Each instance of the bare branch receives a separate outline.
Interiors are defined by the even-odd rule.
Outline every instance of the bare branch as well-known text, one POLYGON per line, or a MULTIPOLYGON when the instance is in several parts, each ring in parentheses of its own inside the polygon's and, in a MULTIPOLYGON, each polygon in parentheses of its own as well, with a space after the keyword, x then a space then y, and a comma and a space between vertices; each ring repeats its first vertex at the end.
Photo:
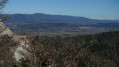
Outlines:
POLYGON ((4 7, 8 0, 0 0, 0 9, 1 11, 3 7, 4 7))

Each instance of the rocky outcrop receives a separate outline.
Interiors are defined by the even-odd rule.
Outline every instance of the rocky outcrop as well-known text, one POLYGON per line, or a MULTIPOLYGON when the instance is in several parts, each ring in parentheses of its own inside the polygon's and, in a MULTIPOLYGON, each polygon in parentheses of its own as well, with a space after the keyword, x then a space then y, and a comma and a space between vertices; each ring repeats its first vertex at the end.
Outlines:
POLYGON ((25 59, 25 57, 26 57, 31 53, 26 50, 29 49, 29 44, 30 44, 26 37, 27 36, 22 36, 14 35, 13 39, 19 42, 19 44, 16 49, 14 53, 14 57, 16 58, 16 61, 20 62, 20 59, 25 59))
POLYGON ((18 42, 19 45, 14 49, 14 58, 17 59, 15 60, 19 62, 21 60, 19 59, 25 58, 26 54, 30 54, 27 50, 29 47, 29 42, 26 37, 27 36, 14 35, 12 31, 7 27, 5 26, 7 25, 3 24, 3 22, 0 22, 0 36, 6 35, 11 36, 13 36, 13 40, 17 42, 18 42), (24 53, 24 54, 23 55, 23 53, 24 53))
POLYGON ((12 31, 7 27, 5 26, 6 25, 1 22, 0 23, 0 35, 7 35, 5 34, 9 35, 13 35, 12 31))

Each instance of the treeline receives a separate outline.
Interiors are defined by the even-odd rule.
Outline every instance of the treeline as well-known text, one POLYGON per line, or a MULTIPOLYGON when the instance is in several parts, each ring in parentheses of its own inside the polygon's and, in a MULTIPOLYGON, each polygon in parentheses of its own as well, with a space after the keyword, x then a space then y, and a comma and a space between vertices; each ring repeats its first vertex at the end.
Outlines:
MULTIPOLYGON (((119 65, 119 31, 115 31, 117 32, 109 32, 98 34, 93 35, 77 36, 73 36, 67 35, 63 37, 59 36, 53 37, 45 37, 35 36, 33 37, 29 36, 28 39, 30 42, 31 46, 29 51, 31 54, 30 53, 31 58, 27 58, 23 59, 19 63, 14 61, 14 63, 12 63, 11 67, 13 66, 16 67, 50 67, 118 67, 119 65)), ((4 60, 6 59, 0 59, 0 60, 2 60, 1 66, 2 65, 4 66, 6 64, 8 63, 4 63, 4 60)), ((1 54, 2 52, 0 53, 1 57, 5 57, 2 55, 1 54)), ((2 41, 1 41, 2 43, 4 42, 2 41)), ((0 47, 2 46, 1 44, 0 47)), ((1 51, 1 47, 0 49, 1 51)), ((10 60, 12 60, 11 58, 10 60)))

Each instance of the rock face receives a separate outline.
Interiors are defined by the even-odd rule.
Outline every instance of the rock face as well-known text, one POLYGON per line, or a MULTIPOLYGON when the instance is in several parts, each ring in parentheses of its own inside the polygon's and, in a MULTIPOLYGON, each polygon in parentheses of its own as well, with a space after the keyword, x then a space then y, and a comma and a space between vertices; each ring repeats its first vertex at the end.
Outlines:
POLYGON ((15 48, 14 53, 14 58, 17 59, 15 60, 19 62, 21 60, 19 59, 26 58, 24 57, 27 56, 23 54, 28 54, 26 55, 31 54, 26 50, 29 48, 29 42, 26 37, 27 36, 14 35, 13 34, 13 33, 8 27, 7 28, 5 24, 2 23, 4 22, 0 22, 0 36, 6 35, 10 36, 14 36, 13 37, 13 40, 19 43, 19 45, 15 48))
POLYGON ((20 59, 23 59, 21 58, 25 59, 25 57, 26 57, 31 53, 26 50, 29 49, 29 42, 26 37, 27 36, 22 36, 14 35, 13 39, 19 42, 19 44, 16 49, 14 53, 14 57, 16 58, 16 61, 20 62, 20 59))
POLYGON ((6 35, 4 34, 13 35, 12 31, 1 22, 0 23, 0 35, 6 35))

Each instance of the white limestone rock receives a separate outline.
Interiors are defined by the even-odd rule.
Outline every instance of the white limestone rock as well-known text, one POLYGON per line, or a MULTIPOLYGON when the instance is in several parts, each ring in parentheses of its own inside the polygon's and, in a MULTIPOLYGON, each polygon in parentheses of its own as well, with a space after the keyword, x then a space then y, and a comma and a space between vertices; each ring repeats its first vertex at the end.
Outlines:
MULTIPOLYGON (((4 22, 0 22, 0 36, 7 35, 9 36, 13 36, 13 40, 20 43, 18 44, 20 45, 16 46, 16 48, 14 50, 14 57, 18 63, 19 61, 20 63, 20 59, 24 58, 30 54, 30 51, 29 53, 27 49, 29 48, 29 42, 26 37, 27 36, 14 35, 13 34, 13 33, 9 28, 5 26, 6 25, 2 23, 4 22), (23 38, 23 39, 22 40, 22 38, 23 38)), ((13 50, 12 48, 11 50, 13 50)))
POLYGON ((1 22, 0 23, 0 35, 13 35, 13 32, 1 22))

